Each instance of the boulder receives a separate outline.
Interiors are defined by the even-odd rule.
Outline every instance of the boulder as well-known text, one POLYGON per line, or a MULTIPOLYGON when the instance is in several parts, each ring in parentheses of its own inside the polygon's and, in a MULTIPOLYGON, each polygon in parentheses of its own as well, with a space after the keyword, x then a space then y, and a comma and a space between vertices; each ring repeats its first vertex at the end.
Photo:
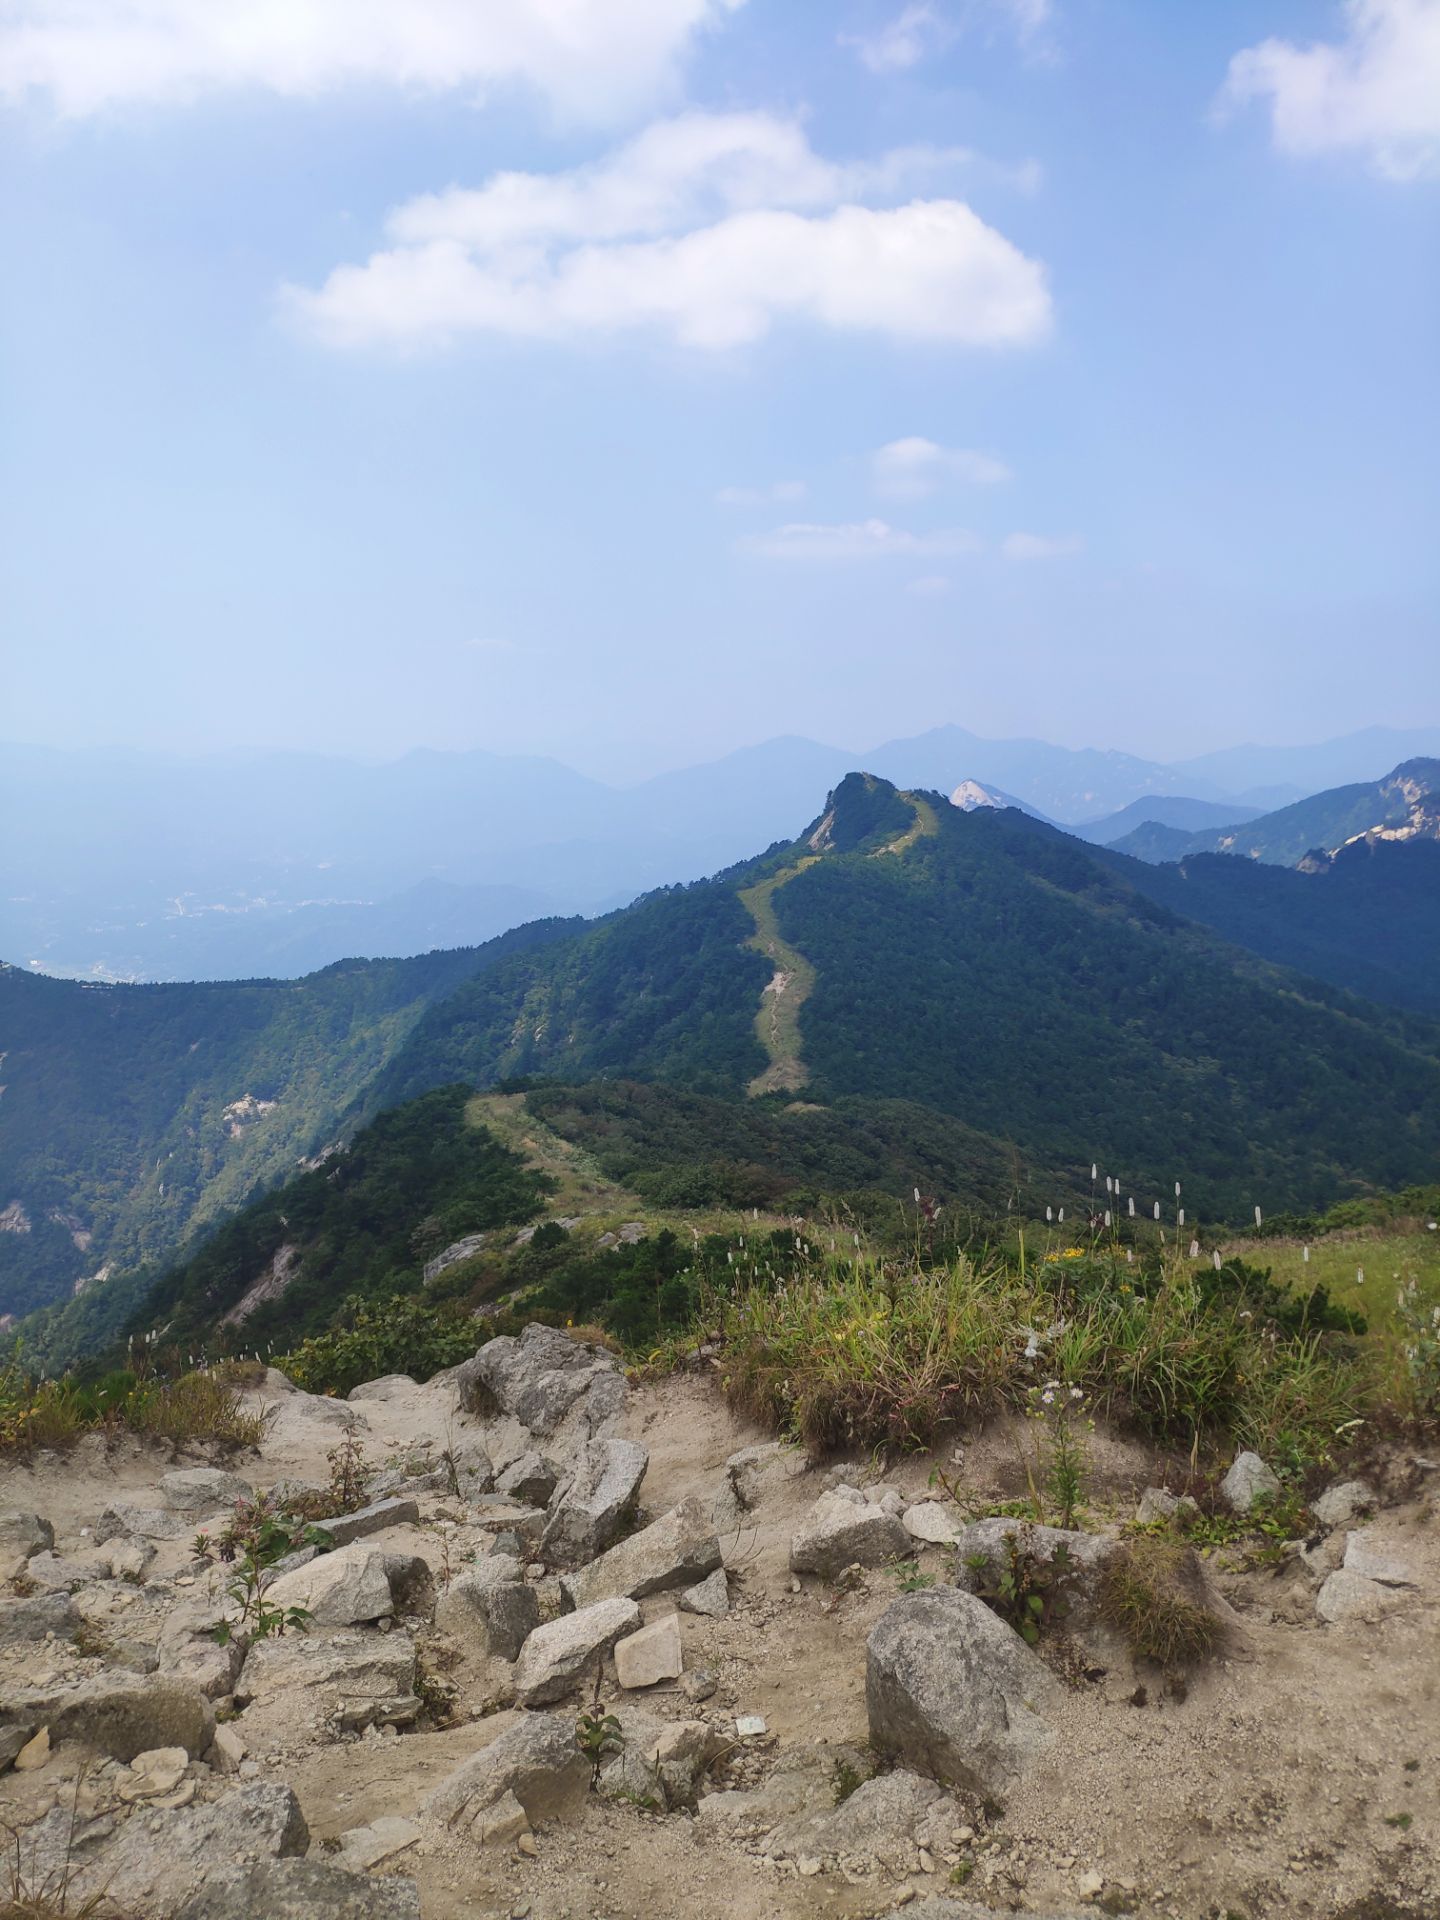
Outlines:
MULTIPOLYGON (((171 1915, 178 1904, 196 1895, 211 1877, 232 1868, 303 1854, 310 1839, 296 1796, 286 1785, 255 1782, 233 1788, 212 1802, 195 1802, 176 1810, 151 1810, 118 1826, 109 1817, 73 1824, 69 1805, 60 1805, 24 1834, 20 1872, 30 1882, 59 1885, 63 1876, 76 1912, 102 1893, 120 1909, 147 1915, 171 1915)), ((250 1910, 250 1920, 263 1913, 269 1920, 275 1909, 259 1905, 250 1910)))
POLYGON ((622 1636, 632 1632, 642 1623, 638 1607, 628 1598, 610 1598, 561 1617, 533 1631, 522 1648, 514 1672, 516 1699, 521 1706, 533 1707, 558 1701, 585 1677, 622 1636))
POLYGON ((4 1709, 3 1724, 48 1725, 54 1744, 74 1740, 128 1763, 138 1753, 161 1747, 181 1747, 196 1758, 210 1746, 216 1726, 213 1707, 194 1685, 173 1676, 108 1672, 70 1686, 53 1686, 13 1692, 4 1709))
POLYGON ((33 1555, 24 1567, 25 1578, 34 1584, 52 1592, 71 1591, 109 1577, 109 1560, 98 1554, 83 1557, 62 1556, 46 1550, 33 1555))
POLYGON ((390 1616, 395 1610, 389 1563, 391 1556, 361 1541, 320 1557, 272 1582, 265 1593, 266 1604, 279 1608, 301 1607, 307 1610, 315 1626, 346 1626, 390 1616))
POLYGON ((703 1773, 726 1745, 721 1735, 704 1721, 675 1721, 658 1718, 631 1703, 621 1703, 617 1713, 621 1727, 622 1745, 603 1765, 597 1787, 600 1796, 671 1810, 693 1806, 703 1773))
POLYGON ((665 1615, 616 1642, 614 1649, 617 1681, 621 1687, 632 1690, 679 1678, 683 1670, 683 1653, 678 1614, 665 1615))
POLYGON ((867 1642, 866 1697, 871 1743, 875 1751, 930 1777, 989 1796, 1002 1795, 1053 1738, 1044 1716, 1060 1709, 1063 1691, 1048 1669, 1017 1634, 975 1597, 955 1588, 914 1592, 895 1601, 872 1629, 867 1642))
POLYGON ((603 1348, 573 1339, 554 1329, 532 1324, 517 1339, 505 1335, 489 1342, 457 1370, 455 1378, 462 1408, 487 1420, 501 1413, 511 1414, 535 1435, 551 1435, 566 1422, 591 1438, 618 1413, 625 1397, 625 1383, 617 1358, 603 1348))
POLYGON ((1136 1511, 1136 1521, 1141 1525, 1151 1525, 1161 1521, 1183 1527, 1200 1518, 1200 1510, 1196 1501, 1188 1495, 1175 1495, 1163 1488, 1149 1487, 1144 1490, 1136 1511))
POLYGON ((251 1484, 240 1476, 215 1468, 203 1467, 168 1471, 160 1480, 160 1493, 167 1506, 176 1512, 188 1516, 213 1515, 241 1500, 253 1500, 254 1490, 251 1484))
POLYGON ((1399 1596, 1396 1589, 1369 1578, 1362 1573, 1342 1567, 1331 1573, 1324 1579, 1316 1596, 1315 1609, 1319 1618, 1330 1624, 1343 1624, 1353 1621, 1366 1622, 1375 1620, 1395 1605, 1399 1596))
POLYGON ((81 1618, 68 1594, 64 1592, 45 1592, 26 1599, 0 1601, 0 1648, 42 1641, 48 1635, 68 1639, 73 1638, 81 1624, 81 1618))
POLYGON ((475 1437, 456 1437, 446 1451, 445 1468, 460 1496, 466 1499, 474 1499, 490 1491, 495 1482, 494 1466, 486 1447, 475 1437))
POLYGON ((523 1453, 495 1477, 494 1485, 497 1492, 525 1506, 545 1507, 555 1492, 560 1474, 554 1464, 534 1450, 523 1453))
POLYGON ((415 1822, 396 1815, 380 1815, 365 1826, 349 1829, 340 1835, 340 1853, 344 1865, 353 1869, 366 1870, 408 1848, 422 1837, 422 1830, 415 1822))
POLYGON ((414 1695, 415 1645, 409 1633, 398 1630, 385 1634, 354 1628, 328 1634, 287 1633, 262 1640, 250 1649, 234 1690, 240 1703, 315 1695, 328 1709, 347 1702, 388 1702, 414 1695))
POLYGON ((841 1804, 787 1819, 775 1831, 768 1851, 779 1856, 806 1857, 828 1862, 842 1856, 869 1856, 893 1874, 908 1873, 917 1845, 946 1846, 957 1815, 953 1800, 933 1781, 901 1767, 862 1782, 841 1804))
POLYGON ((1376 1550, 1369 1529, 1347 1533, 1343 1568, 1385 1586, 1401 1587, 1414 1585, 1413 1576, 1408 1566, 1376 1550))
POLYGON ((1244 1450, 1237 1456, 1221 1482, 1220 1493, 1232 1510, 1241 1516, 1250 1512, 1257 1498, 1270 1498, 1280 1492, 1280 1480, 1258 1455, 1244 1450))
POLYGON ((525 1713, 489 1744, 471 1756, 435 1787, 421 1804, 422 1815, 431 1822, 474 1830, 478 1819, 483 1836, 484 1816, 507 1794, 512 1794, 531 1823, 578 1814, 584 1804, 592 1770, 576 1743, 574 1726, 569 1717, 525 1713))
POLYGON ((146 1508, 124 1502, 118 1502, 107 1508, 98 1519, 92 1531, 92 1538, 98 1546, 120 1535, 134 1535, 153 1540, 170 1540, 182 1538, 194 1531, 192 1517, 166 1509, 146 1508))
POLYGON ((996 1574, 1007 1566, 1013 1539, 1023 1551, 1052 1562, 1058 1549, 1063 1547, 1073 1577, 1065 1592, 1068 1626, 1081 1632, 1097 1627, 1096 1606, 1099 1574, 1118 1546, 1110 1536, 1082 1533, 999 1516, 978 1521, 964 1528, 956 1543, 956 1585, 974 1593, 985 1570, 996 1574))
POLYGON ((905 1531, 914 1539, 926 1544, 951 1545, 959 1538, 963 1525, 955 1508, 937 1501, 925 1501, 905 1508, 901 1516, 905 1531))
POLYGON ((1334 1529, 1347 1526, 1371 1512, 1378 1503, 1374 1489, 1362 1479, 1333 1483, 1310 1506, 1315 1518, 1323 1526, 1334 1529))
POLYGON ((485 1652, 513 1662, 527 1638, 540 1625, 540 1605, 536 1590, 522 1581, 519 1562, 497 1554, 459 1576, 444 1593, 436 1607, 436 1628, 467 1644, 477 1641, 485 1652), (511 1579, 490 1577, 497 1565, 514 1569, 511 1579))
POLYGON ((561 1585, 570 1605, 579 1608, 600 1599, 620 1595, 636 1598, 677 1586, 690 1584, 721 1567, 720 1544, 701 1501, 689 1498, 642 1530, 617 1543, 593 1562, 562 1576, 561 1585))
POLYGON ((707 1578, 682 1593, 679 1600, 681 1610, 712 1618, 722 1618, 728 1615, 730 1607, 727 1573, 723 1567, 718 1567, 707 1578))
POLYGON ((378 1500, 351 1512, 322 1522, 324 1529, 336 1548, 344 1547, 371 1535, 399 1525, 416 1525, 419 1520, 419 1509, 415 1498, 395 1497, 378 1500))
POLYGON ((300 1920, 420 1920, 421 1910, 418 1887, 413 1880, 395 1877, 376 1878, 316 1860, 281 1859, 246 1868, 226 1868, 210 1876, 204 1886, 180 1907, 173 1920, 300 1920))
POLYGON ((345 1396, 350 1403, 375 1402, 384 1404, 406 1399, 417 1390, 417 1382, 409 1376, 401 1374, 391 1374, 358 1384, 345 1396))
POLYGON ((48 1521, 33 1513, 21 1510, 0 1511, 0 1582, 9 1582, 23 1571, 27 1561, 37 1554, 53 1547, 54 1539, 53 1530, 48 1521))
POLYGON ((900 1519, 877 1506, 866 1505, 862 1497, 849 1498, 839 1489, 821 1495, 792 1539, 790 1558, 791 1571, 832 1579, 853 1563, 871 1568, 908 1555, 911 1549, 910 1537, 900 1519))
POLYGON ((619 1537, 631 1517, 648 1461, 648 1451, 636 1442, 611 1438, 591 1440, 581 1449, 569 1478, 557 1493, 539 1540, 540 1557, 552 1566, 575 1569, 596 1558, 619 1537))

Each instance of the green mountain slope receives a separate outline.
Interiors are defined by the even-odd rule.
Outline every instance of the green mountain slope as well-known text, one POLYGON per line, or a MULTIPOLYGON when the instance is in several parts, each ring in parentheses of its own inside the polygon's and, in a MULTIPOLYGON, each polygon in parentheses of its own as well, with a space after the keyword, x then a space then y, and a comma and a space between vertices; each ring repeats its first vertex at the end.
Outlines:
POLYGON ((57 981, 0 965, 0 1222, 0 1313, 18 1315, 67 1298, 96 1275, 171 1255, 193 1231, 236 1206, 333 1140, 343 1117, 433 1000, 508 954, 562 937, 581 923, 547 922, 510 933, 482 948, 399 961, 343 962, 301 981, 102 987, 57 981))
POLYGON ((1269 960, 1389 1005, 1440 1017, 1440 843, 1421 839, 1398 841, 1366 837, 1301 870, 1204 853, 1172 864, 1149 865, 1108 850, 1096 856, 1141 892, 1269 960))
POLYGON ((466 1087, 441 1088, 386 1112, 360 1131, 345 1152, 254 1201, 169 1271, 133 1309, 132 1331, 156 1328, 182 1347, 266 1349, 324 1331, 343 1301, 426 1293, 431 1299, 480 1298, 539 1278, 568 1288, 574 1306, 612 1304, 638 1254, 604 1227, 638 1221, 662 1254, 657 1281, 683 1269, 715 1209, 764 1211, 766 1232, 799 1209, 814 1215, 828 1203, 850 1217, 893 1229, 915 1184, 948 1199, 948 1219, 961 1226, 968 1206, 990 1218, 1017 1207, 1031 1214, 1051 1202, 1079 1204, 1082 1196, 1017 1153, 944 1115, 902 1102, 843 1102, 833 1109, 723 1100, 658 1085, 620 1081, 538 1086, 505 1096, 471 1096, 466 1087), (553 1228, 529 1251, 517 1247, 513 1228, 543 1207, 575 1227, 569 1236, 553 1228), (484 1244, 424 1283, 424 1264, 447 1247, 481 1234, 484 1244))
MULTIPOLYGON (((850 777, 811 836, 712 882, 653 898, 566 947, 521 958, 468 983, 425 1015, 381 1081, 379 1093, 399 1098, 455 1077, 486 1086, 514 1072, 585 1078, 620 1072, 738 1098, 768 1066, 755 1023, 773 967, 741 943, 755 932, 738 896, 789 867, 797 869, 767 894, 779 936, 814 972, 796 1020, 790 1083, 821 1103, 846 1096, 916 1101, 1022 1145, 1052 1163, 1101 1161, 1160 1192, 1178 1177, 1191 1181, 1197 1205, 1238 1214, 1252 1204, 1309 1206, 1342 1190, 1432 1178, 1440 1149, 1440 1029, 1268 968, 1158 903, 1072 838, 1011 812, 962 811, 927 801, 935 831, 894 836, 893 817, 874 833, 875 785, 850 777)), ((883 808, 919 808, 880 783, 883 808)))
POLYGON ((1440 760, 1421 758, 1402 763, 1382 780, 1333 788, 1237 826, 1227 825, 1178 837, 1173 828, 1145 825, 1110 843, 1115 850, 1142 859, 1174 860, 1196 853, 1221 853, 1293 867, 1314 850, 1332 851, 1363 834, 1435 839, 1440 836, 1440 760))

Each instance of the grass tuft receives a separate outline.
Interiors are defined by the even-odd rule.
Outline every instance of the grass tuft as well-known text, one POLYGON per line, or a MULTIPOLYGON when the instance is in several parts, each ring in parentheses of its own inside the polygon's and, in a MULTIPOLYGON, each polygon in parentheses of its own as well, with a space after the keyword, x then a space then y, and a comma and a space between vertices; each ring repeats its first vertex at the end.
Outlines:
POLYGON ((1101 1616, 1124 1635, 1134 1655, 1154 1660, 1171 1672, 1201 1661, 1214 1651, 1224 1634, 1224 1624, 1206 1603, 1203 1576, 1192 1547, 1167 1534, 1144 1534, 1118 1547, 1105 1564, 1098 1587, 1101 1616))

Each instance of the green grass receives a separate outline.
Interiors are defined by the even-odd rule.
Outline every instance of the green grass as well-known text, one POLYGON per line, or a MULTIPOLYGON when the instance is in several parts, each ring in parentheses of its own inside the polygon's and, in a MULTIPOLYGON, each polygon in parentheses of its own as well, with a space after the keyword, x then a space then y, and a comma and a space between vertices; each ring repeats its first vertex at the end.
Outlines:
POLYGON ((857 1249, 853 1255, 812 1253, 780 1284, 758 1274, 742 1275, 732 1297, 717 1300, 708 1321, 724 1330, 724 1389, 744 1411, 794 1435, 817 1454, 838 1445, 928 1447, 949 1423, 1023 1405, 1036 1382, 1052 1377, 1082 1389, 1092 1412, 1168 1443, 1253 1447, 1280 1463, 1297 1464, 1326 1455, 1346 1426, 1377 1402, 1377 1381, 1364 1343, 1321 1333, 1288 1334, 1249 1311, 1244 1300, 1206 1300, 1189 1269, 1178 1265, 1140 1277, 1122 1261, 1089 1260, 1082 1293, 1074 1269, 1041 1265, 1024 1278, 1001 1263, 878 1264, 857 1249), (1026 1355, 1028 1329, 1054 1333, 1033 1358, 1026 1355))
POLYGON ((178 1444, 198 1439, 210 1439, 238 1446, 257 1446, 264 1430, 263 1416, 244 1412, 238 1385, 224 1368, 187 1373, 171 1380, 119 1371, 86 1385, 67 1377, 39 1382, 27 1375, 17 1362, 0 1371, 0 1453, 25 1456, 41 1448, 63 1448, 87 1432, 134 1433, 178 1444))

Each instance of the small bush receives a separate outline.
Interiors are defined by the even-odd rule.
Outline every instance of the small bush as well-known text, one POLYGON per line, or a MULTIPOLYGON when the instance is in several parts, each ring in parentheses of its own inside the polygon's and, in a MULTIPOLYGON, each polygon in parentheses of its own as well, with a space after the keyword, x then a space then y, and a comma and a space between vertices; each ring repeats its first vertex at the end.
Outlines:
POLYGON ((305 1391, 345 1395, 355 1386, 390 1373, 403 1372, 421 1381, 470 1357, 490 1334, 454 1303, 436 1304, 414 1296, 399 1295, 372 1303, 352 1296, 343 1303, 331 1328, 276 1359, 276 1365, 305 1391))
POLYGON ((121 1369, 87 1384, 66 1377, 56 1381, 35 1381, 12 1362, 0 1375, 0 1452, 29 1453, 40 1448, 62 1449, 90 1431, 149 1435, 177 1444, 204 1438, 236 1446, 256 1446, 264 1433, 264 1416, 245 1412, 238 1386, 221 1370, 186 1373, 173 1380, 121 1369))
POLYGON ((1192 1549, 1185 1542, 1163 1534, 1142 1534, 1117 1548, 1103 1568, 1099 1589, 1101 1617, 1123 1634, 1133 1653, 1159 1662, 1167 1671, 1187 1667, 1212 1653, 1223 1634, 1223 1624, 1206 1603, 1202 1575, 1192 1549))

